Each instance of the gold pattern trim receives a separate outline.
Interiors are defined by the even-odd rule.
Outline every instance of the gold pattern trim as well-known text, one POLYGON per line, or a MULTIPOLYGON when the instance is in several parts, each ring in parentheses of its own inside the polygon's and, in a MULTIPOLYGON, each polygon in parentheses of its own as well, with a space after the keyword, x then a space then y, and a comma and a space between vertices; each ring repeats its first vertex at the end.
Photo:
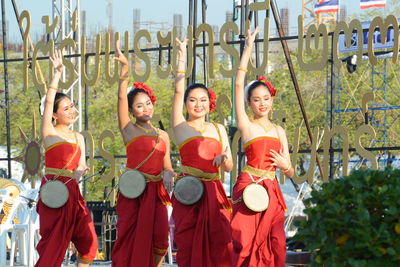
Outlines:
POLYGON ((68 177, 72 178, 74 174, 74 172, 69 170, 62 169, 50 168, 45 168, 45 174, 52 175, 54 175, 68 177))
POLYGON ((254 176, 266 179, 273 180, 274 180, 276 176, 276 172, 275 171, 271 171, 260 169, 255 168, 248 165, 247 165, 243 168, 242 172, 246 172, 254 176))
MULTIPOLYGON (((139 171, 141 173, 145 178, 147 182, 157 182, 162 180, 161 175, 161 173, 157 175, 153 175, 149 174, 139 171)), ((133 169, 129 168, 126 168, 126 170, 133 170, 138 171, 138 170, 133 169)))
POLYGON ((162 249, 155 247, 154 246, 153 250, 155 254, 161 255, 165 255, 167 253, 167 249, 162 249))
MULTIPOLYGON (((197 177, 199 180, 204 181, 209 181, 218 180, 220 179, 220 175, 217 171, 217 173, 208 173, 196 168, 188 166, 181 166, 180 168, 180 172, 197 177)), ((178 180, 183 177, 179 177, 175 180, 178 180)))

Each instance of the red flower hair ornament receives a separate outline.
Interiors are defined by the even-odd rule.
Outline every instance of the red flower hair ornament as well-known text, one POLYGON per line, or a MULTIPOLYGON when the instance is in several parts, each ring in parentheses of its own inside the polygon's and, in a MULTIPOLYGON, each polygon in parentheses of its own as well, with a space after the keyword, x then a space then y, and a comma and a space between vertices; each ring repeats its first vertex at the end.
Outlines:
POLYGON ((271 95, 273 97, 275 96, 277 92, 270 81, 268 81, 266 77, 262 76, 259 76, 257 80, 265 84, 266 87, 268 88, 271 95))
POLYGON ((131 90, 140 89, 146 92, 148 95, 153 105, 156 103, 156 97, 153 92, 151 88, 143 83, 141 82, 135 82, 132 89, 128 91, 128 94, 131 90))
POLYGON ((210 112, 213 112, 215 110, 216 106, 216 95, 214 91, 209 88, 208 87, 208 92, 210 104, 209 103, 210 112))

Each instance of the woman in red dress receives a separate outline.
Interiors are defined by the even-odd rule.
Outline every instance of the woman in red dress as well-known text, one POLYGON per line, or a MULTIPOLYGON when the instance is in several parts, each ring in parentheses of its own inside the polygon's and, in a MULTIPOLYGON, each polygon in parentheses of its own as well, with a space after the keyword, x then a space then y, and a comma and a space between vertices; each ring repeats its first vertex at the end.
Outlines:
POLYGON ((286 135, 283 128, 274 124, 269 120, 268 115, 271 110, 276 91, 270 82, 264 77, 259 77, 258 80, 251 82, 243 91, 245 76, 255 38, 259 30, 258 27, 252 34, 249 30, 236 78, 235 91, 235 104, 237 125, 244 143, 245 154, 247 159, 247 164, 238 178, 233 190, 232 198, 233 204, 233 214, 231 223, 234 251, 234 267, 240 267, 249 266, 256 267, 260 266, 281 267, 285 266, 286 250, 284 224, 284 214, 286 206, 275 175, 276 167, 280 169, 287 177, 292 177, 294 171, 291 166, 286 135), (249 209, 244 203, 242 196, 244 189, 255 180, 267 190, 269 197, 269 206, 265 211, 255 212, 249 209), (254 119, 249 119, 245 109, 245 100, 253 112, 254 119))
POLYGON ((170 144, 168 134, 152 125, 150 121, 153 114, 156 99, 151 89, 142 83, 134 83, 134 87, 127 94, 128 76, 128 61, 120 49, 118 40, 115 59, 121 63, 121 69, 118 96, 118 110, 119 126, 126 148, 127 160, 126 169, 136 169, 143 174, 147 182, 145 191, 138 197, 134 199, 126 198, 119 192, 116 211, 118 216, 117 229, 117 240, 112 251, 112 267, 146 267, 161 266, 163 259, 166 254, 168 246, 168 222, 167 205, 172 205, 164 184, 170 192, 174 175, 170 159, 170 144), (130 120, 129 113, 136 119, 135 124, 130 120))
POLYGON ((67 248, 70 242, 73 242, 79 254, 77 267, 87 266, 95 258, 97 250, 97 238, 90 213, 80 192, 77 181, 87 170, 85 155, 85 145, 83 136, 70 130, 69 126, 73 124, 77 116, 75 107, 67 95, 57 92, 58 83, 64 68, 62 61, 62 55, 60 51, 55 51, 53 57, 50 57, 54 68, 54 76, 50 84, 46 95, 41 130, 42 139, 45 149, 45 175, 40 186, 52 179, 56 179, 66 184, 69 192, 69 197, 65 205, 59 208, 49 208, 39 199, 37 210, 40 216, 40 231, 41 239, 36 247, 40 257, 35 267, 61 266, 67 248))
POLYGON ((173 197, 173 217, 176 228, 174 239, 177 246, 177 262, 180 267, 192 267, 231 266, 231 254, 232 248, 230 226, 231 207, 220 179, 219 168, 225 171, 230 171, 233 167, 227 133, 222 125, 205 122, 206 115, 215 108, 215 93, 201 84, 193 84, 184 90, 186 51, 187 40, 181 42, 177 40, 179 47, 178 69, 176 75, 172 115, 172 124, 175 140, 179 148, 182 166, 180 176, 191 175, 201 180, 204 186, 204 191, 200 200, 192 205, 184 205, 173 197), (185 119, 182 113, 184 104, 188 114, 188 120, 185 119))

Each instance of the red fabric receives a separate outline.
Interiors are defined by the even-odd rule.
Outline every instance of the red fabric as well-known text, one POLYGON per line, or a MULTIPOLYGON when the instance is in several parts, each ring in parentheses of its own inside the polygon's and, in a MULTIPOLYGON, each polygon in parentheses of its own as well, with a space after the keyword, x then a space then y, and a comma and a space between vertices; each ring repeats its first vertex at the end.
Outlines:
MULTIPOLYGON (((63 207, 57 209, 49 208, 42 203, 39 198, 37 209, 40 216, 40 231, 41 239, 36 247, 40 257, 35 267, 61 266, 63 260, 70 241, 72 241, 80 255, 80 259, 90 262, 95 258, 98 248, 96 235, 93 222, 89 211, 80 192, 79 187, 75 179, 66 184, 69 191, 69 199, 63 207)), ((75 148, 75 144, 65 143, 59 143, 48 148, 45 154, 46 167, 62 169, 70 159, 74 152, 75 148)), ((71 162, 67 169, 73 170, 77 167, 81 153, 78 147, 78 152, 71 162)), ((70 178, 60 176, 57 179, 63 182, 70 180, 70 178)), ((42 178, 42 186, 46 183, 46 179, 42 178)), ((53 175, 45 175, 49 179, 53 178, 53 175)))
MULTIPOLYGON (((145 190, 141 196, 135 199, 129 199, 119 194, 118 198, 116 211, 118 216, 117 229, 117 240, 114 246, 112 254, 112 267, 141 267, 154 266, 154 254, 165 255, 168 247, 168 217, 166 205, 171 204, 169 196, 164 187, 162 180, 158 182, 147 182, 145 190)), ((126 147, 127 153, 127 167, 134 169, 146 158, 153 149, 156 142, 156 137, 152 136, 141 136, 129 142, 126 147)), ((158 175, 163 169, 163 159, 166 152, 166 146, 160 137, 156 150, 146 163, 137 170, 153 175, 158 175)))
MULTIPOLYGON (((265 187, 268 192, 270 199, 268 210, 259 213, 249 210, 241 200, 233 206, 233 214, 231 223, 234 252, 234 267, 256 267, 260 266, 279 267, 285 266, 286 250, 286 239, 284 229, 284 211, 286 207, 280 188, 276 179, 272 181, 267 179, 259 183, 265 187)), ((261 137, 253 140, 245 144, 245 151, 247 159, 247 164, 255 168, 274 171, 276 168, 270 168, 272 163, 269 151, 272 149, 278 152, 281 147, 279 139, 268 137, 261 137)), ((253 182, 247 173, 241 173, 238 178, 233 190, 233 199, 235 200, 240 198, 246 186, 253 182)), ((260 177, 252 176, 256 180, 260 177)))
MULTIPOLYGON (((220 180, 206 182, 203 181, 204 191, 202 198, 193 205, 187 206, 180 203, 173 197, 173 211, 172 215, 175 223, 176 229, 174 239, 178 249, 177 254, 177 262, 180 267, 208 267, 212 266, 225 267, 230 267, 232 258, 232 248, 230 224, 231 206, 220 180)), ((216 139, 210 138, 195 137, 187 141, 181 145, 180 150, 181 159, 183 165, 200 169, 206 172, 216 172, 219 170, 211 164, 216 155, 221 154, 221 145, 216 139)))

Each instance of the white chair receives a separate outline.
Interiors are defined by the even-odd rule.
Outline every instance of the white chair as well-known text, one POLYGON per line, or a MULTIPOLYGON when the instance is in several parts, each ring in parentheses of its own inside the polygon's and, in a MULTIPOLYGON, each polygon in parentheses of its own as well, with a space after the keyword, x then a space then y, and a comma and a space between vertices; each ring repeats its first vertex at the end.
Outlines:
POLYGON ((16 249, 16 246, 18 246, 18 252, 20 260, 20 264, 24 265, 33 266, 38 257, 37 253, 35 249, 35 237, 39 229, 38 214, 35 208, 38 197, 38 189, 32 189, 19 193, 22 198, 23 202, 20 210, 23 210, 19 217, 20 223, 14 225, 12 233, 11 244, 10 262, 10 266, 14 266, 14 262, 16 249))
POLYGON ((16 214, 21 201, 21 199, 18 195, 15 199, 8 216, 5 222, 1 224, 0 225, 0 266, 6 266, 7 249, 6 244, 7 237, 8 233, 12 231, 14 227, 13 220, 16 214))

